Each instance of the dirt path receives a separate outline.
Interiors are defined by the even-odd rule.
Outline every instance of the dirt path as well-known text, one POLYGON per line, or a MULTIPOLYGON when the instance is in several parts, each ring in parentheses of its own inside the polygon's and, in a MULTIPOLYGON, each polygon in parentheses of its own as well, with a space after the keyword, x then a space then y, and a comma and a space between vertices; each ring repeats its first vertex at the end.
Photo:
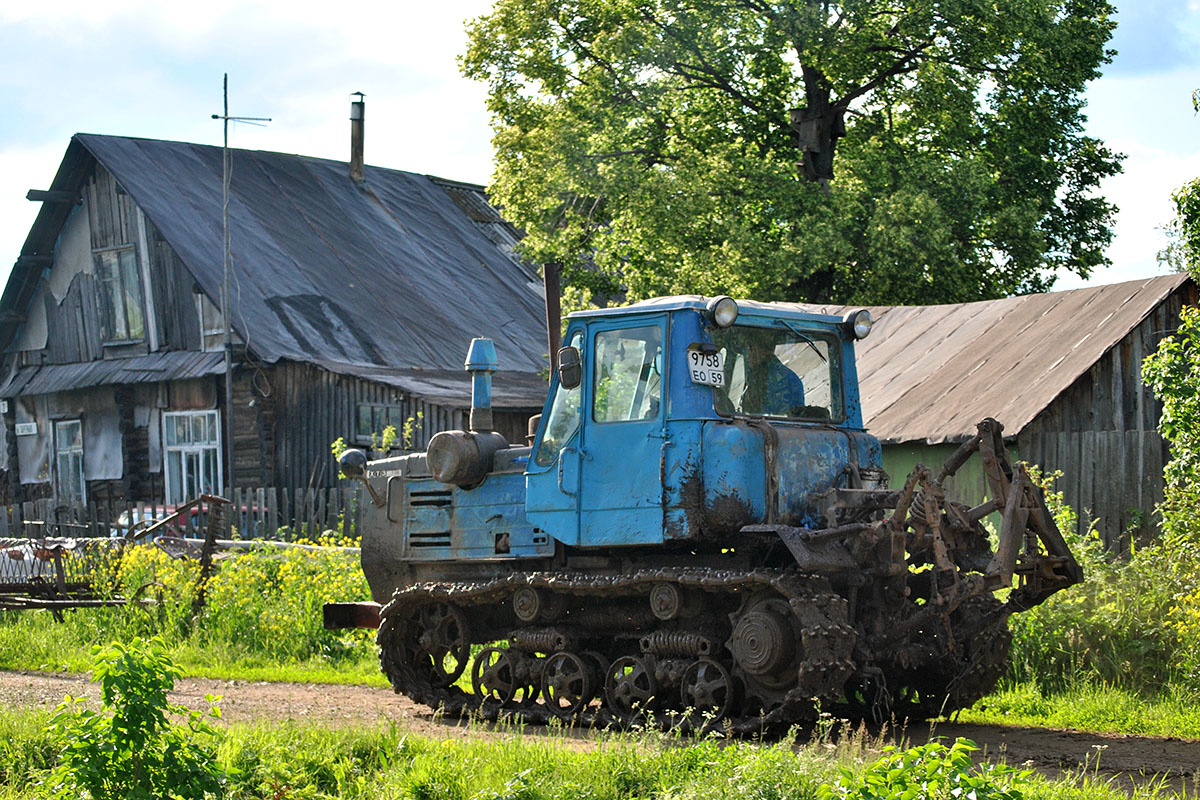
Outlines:
MULTIPOLYGON (((1099 756, 1099 776, 1112 778, 1126 788, 1147 782, 1155 775, 1164 776, 1177 791, 1195 793, 1200 777, 1200 741, 1014 727, 942 723, 931 730, 927 725, 905 731, 910 742, 919 743, 931 737, 968 737, 979 744, 989 759, 1002 759, 1014 766, 1028 765, 1051 777, 1094 767, 1099 756)), ((206 708, 205 694, 221 695, 220 707, 226 722, 287 721, 358 727, 392 720, 419 735, 436 738, 492 736, 483 725, 466 726, 449 720, 435 719, 429 710, 383 688, 189 679, 179 681, 173 700, 195 708, 206 708)), ((0 707, 53 709, 67 694, 99 698, 98 686, 80 675, 0 671, 0 707)), ((542 729, 529 728, 526 735, 538 735, 542 729)), ((586 748, 587 734, 580 734, 579 743, 586 748)))

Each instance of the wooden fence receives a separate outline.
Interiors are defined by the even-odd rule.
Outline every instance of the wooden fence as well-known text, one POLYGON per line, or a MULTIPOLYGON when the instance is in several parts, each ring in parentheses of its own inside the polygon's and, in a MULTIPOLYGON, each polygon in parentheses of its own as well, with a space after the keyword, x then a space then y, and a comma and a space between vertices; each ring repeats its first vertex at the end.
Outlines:
MULTIPOLYGON (((359 485, 330 489, 238 488, 229 497, 234 506, 233 525, 239 537, 293 540, 301 538, 314 539, 325 530, 339 530, 347 536, 357 536, 362 489, 359 485)), ((99 502, 85 504, 59 504, 47 499, 0 507, 0 537, 106 537, 123 530, 133 521, 162 518, 174 507, 148 502, 130 504, 119 501, 99 502)), ((204 512, 201 508, 191 515, 187 528, 189 533, 202 530, 205 522, 204 512)))

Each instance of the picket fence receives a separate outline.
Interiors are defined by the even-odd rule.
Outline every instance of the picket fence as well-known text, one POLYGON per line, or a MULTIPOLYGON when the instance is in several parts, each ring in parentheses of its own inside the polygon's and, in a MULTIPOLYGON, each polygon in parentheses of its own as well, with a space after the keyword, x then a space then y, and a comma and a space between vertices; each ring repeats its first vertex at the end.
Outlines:
MULTIPOLYGON (((341 530, 346 536, 357 536, 362 487, 354 485, 332 489, 236 488, 229 497, 233 505, 232 523, 238 537, 287 540, 314 539, 326 530, 341 530)), ((0 538, 11 537, 106 537, 122 532, 131 521, 162 518, 174 507, 151 502, 127 503, 121 500, 66 504, 44 499, 0 507, 0 538)), ((201 534, 206 523, 205 513, 203 509, 192 514, 186 528, 187 535, 201 534)))

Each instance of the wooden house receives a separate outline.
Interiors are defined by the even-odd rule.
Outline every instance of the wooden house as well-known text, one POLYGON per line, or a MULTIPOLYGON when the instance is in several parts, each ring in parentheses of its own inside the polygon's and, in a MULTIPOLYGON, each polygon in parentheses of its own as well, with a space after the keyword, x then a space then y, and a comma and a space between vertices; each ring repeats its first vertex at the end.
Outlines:
POLYGON ((472 336, 493 337, 501 365, 492 390, 498 428, 513 440, 523 440, 528 416, 540 410, 545 393, 546 348, 538 274, 511 253, 517 233, 499 217, 479 186, 394 170, 361 166, 360 138, 356 176, 346 163, 278 153, 232 150, 229 214, 231 249, 232 405, 226 404, 223 314, 222 148, 187 143, 81 134, 72 139, 50 189, 30 192, 41 208, 0 299, 0 408, 4 423, 0 462, 11 502, 35 499, 179 502, 199 493, 237 487, 330 487, 337 481, 331 441, 365 444, 388 423, 409 431, 416 449, 438 430, 462 427, 471 396, 463 361, 472 336), (226 443, 226 426, 232 426, 232 453, 226 443))
MULTIPOLYGON (((871 308, 877 322, 870 335, 856 346, 865 425, 884 443, 884 466, 895 482, 903 479, 917 463, 938 467, 986 416, 1001 421, 1013 457, 1064 474, 1056 486, 1079 515, 1081 528, 1094 524, 1109 547, 1127 546, 1126 536, 1153 533, 1152 515, 1163 494, 1163 470, 1170 452, 1156 430, 1162 407, 1141 379, 1141 361, 1178 328, 1181 306, 1197 303, 1197 286, 1187 274, 1172 274, 1138 281, 963 304, 871 308)), ((986 483, 977 458, 953 482, 952 491, 968 499, 982 498, 986 483)), ((842 314, 849 307, 805 306, 842 314)))

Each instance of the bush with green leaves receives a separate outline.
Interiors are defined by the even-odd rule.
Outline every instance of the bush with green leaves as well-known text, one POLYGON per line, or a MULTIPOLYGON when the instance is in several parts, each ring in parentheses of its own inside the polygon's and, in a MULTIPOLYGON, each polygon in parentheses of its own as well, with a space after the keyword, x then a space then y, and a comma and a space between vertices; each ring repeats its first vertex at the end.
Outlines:
POLYGON ((1093 683, 1122 687, 1138 692, 1154 691, 1180 672, 1178 632, 1170 623, 1170 612, 1176 593, 1164 550, 1156 544, 1135 550, 1119 559, 1106 549, 1093 527, 1079 532, 1078 518, 1053 485, 1061 473, 1040 474, 1035 468, 1030 472, 1043 488, 1048 505, 1071 550, 1084 570, 1085 582, 1058 593, 1034 608, 1009 618, 1013 637, 1009 676, 1013 684, 1029 684, 1044 692, 1062 692, 1093 683))
MULTIPOLYGON (((1155 353, 1147 358, 1143 366, 1143 378, 1164 405, 1159 430, 1170 445, 1172 457, 1165 470, 1164 500, 1159 509, 1162 519, 1161 547, 1166 555, 1163 568, 1171 580, 1175 595, 1169 613, 1169 621, 1180 640, 1180 660, 1189 682, 1195 687, 1200 687, 1200 514, 1196 514, 1200 506, 1200 308, 1183 307, 1178 332, 1161 341, 1155 353)), ((1200 238, 1200 221, 1192 234, 1200 238)))
MULTIPOLYGON (((45 782, 51 796, 58 798, 105 800, 152 798, 196 800, 221 793, 223 775, 214 758, 220 736, 200 712, 169 702, 168 695, 180 673, 166 653, 161 640, 137 641, 127 646, 117 643, 96 650, 92 679, 101 685, 103 714, 84 707, 82 699, 67 697, 50 721, 49 731, 61 749, 60 760, 45 782), (182 723, 172 722, 171 716, 182 718, 182 723)), ((212 695, 208 715, 220 716, 212 695)))
POLYGON ((1005 765, 987 764, 975 765, 970 754, 979 749, 973 741, 959 738, 950 746, 935 742, 903 750, 887 746, 884 756, 859 773, 844 767, 840 769, 841 776, 835 784, 824 783, 817 788, 817 797, 823 800, 957 800, 962 797, 977 800, 1021 800, 1024 796, 1020 787, 1028 782, 1033 771, 1018 771, 1005 765))
POLYGON ((1164 534, 1170 540, 1200 541, 1200 523, 1196 510, 1200 505, 1200 308, 1184 307, 1181 311, 1180 325, 1175 335, 1162 339, 1155 353, 1148 357, 1143 366, 1143 378, 1164 406, 1158 430, 1171 445, 1171 459, 1165 471, 1166 491, 1162 509, 1164 534))

